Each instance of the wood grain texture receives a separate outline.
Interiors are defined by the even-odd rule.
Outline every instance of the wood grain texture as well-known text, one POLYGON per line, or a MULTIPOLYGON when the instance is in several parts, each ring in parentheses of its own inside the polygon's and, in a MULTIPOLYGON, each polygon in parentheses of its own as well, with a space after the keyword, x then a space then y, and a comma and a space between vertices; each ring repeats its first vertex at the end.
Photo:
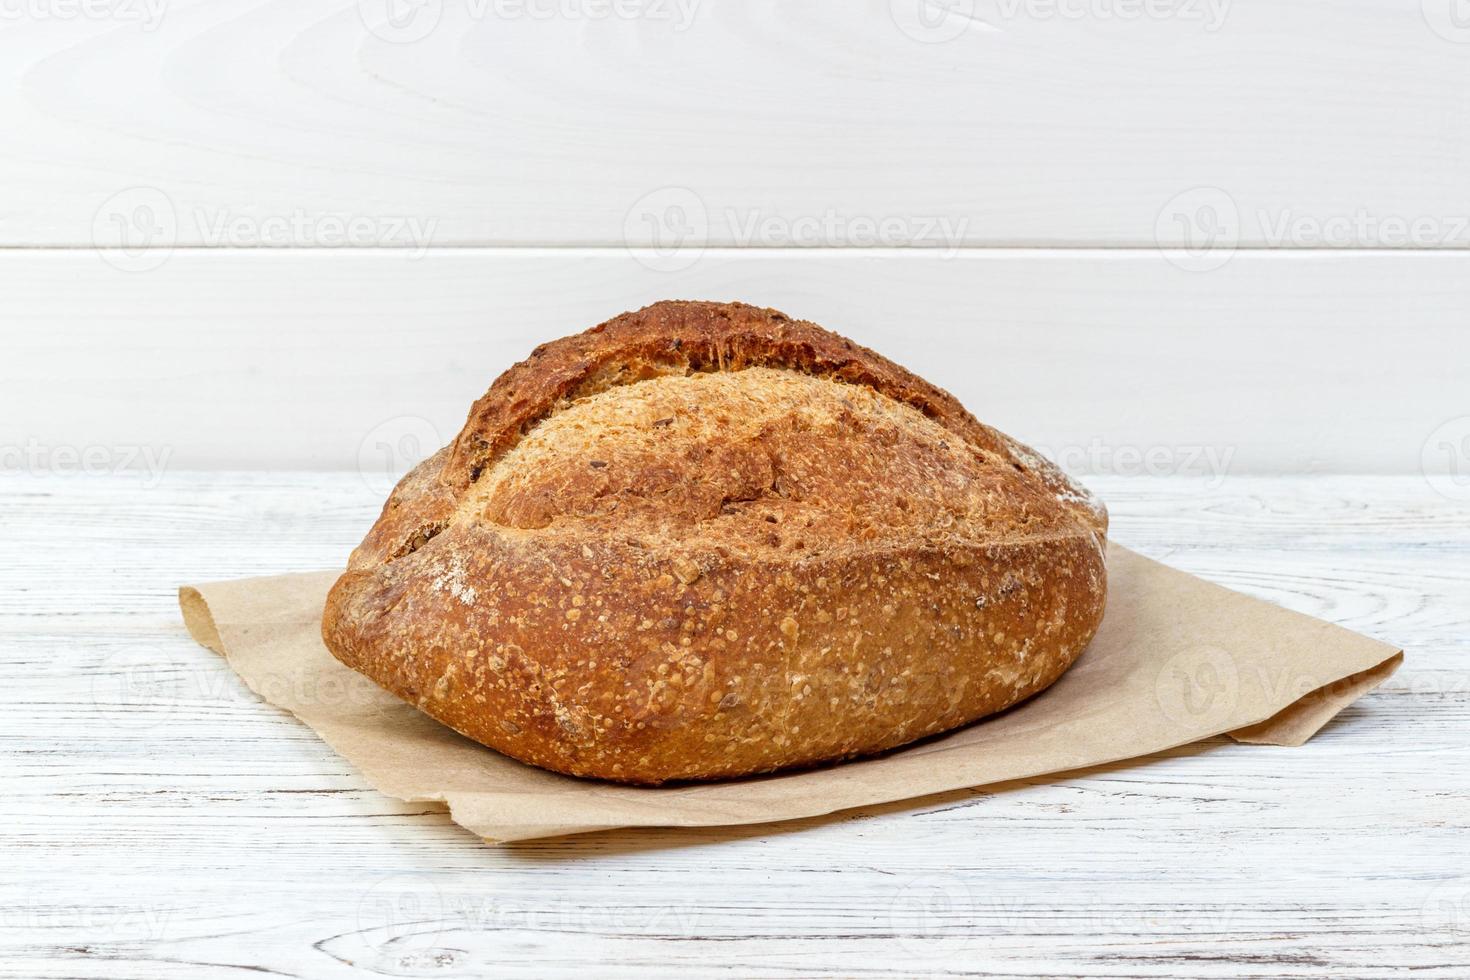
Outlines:
POLYGON ((1430 443, 1430 436, 1453 419, 1470 435, 1462 367, 1470 361, 1470 255, 1460 253, 1238 254, 1222 270, 1186 273, 1149 251, 985 251, 959 254, 774 250, 708 252, 691 268, 675 273, 651 270, 621 249, 463 250, 436 250, 417 260, 402 252, 175 251, 158 269, 128 274, 85 252, 0 252, 0 316, 6 347, 0 362, 0 469, 81 469, 71 454, 96 451, 105 465, 150 470, 148 453, 174 467, 370 468, 386 476, 448 441, 492 379, 538 344, 664 298, 742 299, 829 325, 954 393, 977 416, 1085 473, 1221 475, 1308 471, 1417 473, 1422 465, 1470 472, 1470 442, 1430 443))
POLYGON ((1288 750, 1213 743, 1134 762, 786 825, 701 831, 629 831, 487 848, 430 806, 398 803, 373 793, 308 731, 246 692, 215 655, 192 643, 179 623, 173 593, 176 583, 338 564, 374 517, 381 493, 356 474, 168 473, 155 486, 137 476, 8 475, 0 479, 0 737, 7 776, 0 897, 0 975, 17 977, 380 976, 767 976, 1462 977, 1470 960, 1470 685, 1464 625, 1470 594, 1467 505, 1436 495, 1417 477, 1095 479, 1120 541, 1189 571, 1406 647, 1405 668, 1304 747, 1288 750))
POLYGON ((351 241, 370 247, 488 244, 623 244, 626 234, 688 234, 712 244, 1066 245, 1196 243, 1219 229, 1199 207, 1234 208, 1241 243, 1311 245, 1309 236, 1274 232, 1282 218, 1322 223, 1365 215, 1370 232, 1349 232, 1344 247, 1396 243, 1389 222, 1431 221, 1423 245, 1464 247, 1470 115, 1464 78, 1470 58, 1448 0, 1342 4, 1324 0, 1168 0, 1146 4, 1092 0, 964 0, 921 7, 917 0, 725 3, 708 0, 620 0, 616 15, 600 0, 438 0, 406 5, 401 27, 387 26, 386 0, 180 2, 113 0, 100 16, 63 15, 73 4, 15 3, 0 42, 0 244, 91 246, 95 227, 159 202, 157 243, 341 245, 326 225, 363 218, 376 223, 351 241), (1195 188, 1216 188, 1197 199, 1175 199, 1195 188), (421 220, 422 236, 396 223, 421 220), (299 215, 309 230, 286 228, 299 215))

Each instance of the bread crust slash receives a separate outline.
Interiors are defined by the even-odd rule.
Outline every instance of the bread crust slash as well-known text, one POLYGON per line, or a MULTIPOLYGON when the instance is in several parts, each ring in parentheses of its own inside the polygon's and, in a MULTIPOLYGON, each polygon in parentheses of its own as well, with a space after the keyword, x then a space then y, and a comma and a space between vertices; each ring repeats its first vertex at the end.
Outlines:
POLYGON ((738 776, 874 753, 969 723, 1044 690, 1076 660, 1099 626, 1106 598, 1106 511, 1088 492, 1024 446, 976 420, 953 397, 868 349, 810 323, 742 303, 663 302, 545 345, 503 374, 473 407, 457 439, 405 476, 328 596, 322 638, 335 657, 448 726, 515 759, 564 773, 637 784, 738 776))

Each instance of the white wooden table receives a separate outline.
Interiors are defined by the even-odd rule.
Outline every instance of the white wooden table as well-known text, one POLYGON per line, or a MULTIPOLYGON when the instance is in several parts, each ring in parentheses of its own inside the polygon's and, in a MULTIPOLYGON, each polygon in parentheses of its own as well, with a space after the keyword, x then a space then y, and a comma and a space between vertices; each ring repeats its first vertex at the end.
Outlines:
POLYGON ((1111 505, 1116 539, 1193 573, 1404 646, 1409 658, 1397 676, 1298 750, 1212 742, 1124 764, 775 826, 605 833, 492 848, 455 826, 439 808, 381 797, 303 726, 248 693, 215 655, 191 642, 178 618, 173 589, 180 583, 340 564, 382 499, 355 474, 166 473, 156 487, 136 476, 0 476, 0 730, 3 734, 0 975, 11 977, 387 976, 978 975, 1467 977, 1470 963, 1470 504, 1440 497, 1417 477, 1228 478, 1216 489, 1195 478, 1091 480, 1111 505))

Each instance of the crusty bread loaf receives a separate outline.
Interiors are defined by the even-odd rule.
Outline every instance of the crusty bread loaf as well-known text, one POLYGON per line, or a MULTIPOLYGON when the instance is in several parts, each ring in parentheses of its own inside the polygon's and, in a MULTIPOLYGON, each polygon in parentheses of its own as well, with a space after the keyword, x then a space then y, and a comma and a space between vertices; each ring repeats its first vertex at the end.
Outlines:
POLYGON ((457 731, 520 760, 560 772, 633 783, 736 776, 876 752, 964 724, 1025 699, 1053 683, 1079 655, 1098 627, 1105 601, 1105 510, 1052 465, 972 417, 953 397, 863 347, 811 324, 743 305, 666 301, 541 347, 501 376, 474 406, 457 439, 404 477, 328 598, 322 627, 326 645, 338 659, 457 731))

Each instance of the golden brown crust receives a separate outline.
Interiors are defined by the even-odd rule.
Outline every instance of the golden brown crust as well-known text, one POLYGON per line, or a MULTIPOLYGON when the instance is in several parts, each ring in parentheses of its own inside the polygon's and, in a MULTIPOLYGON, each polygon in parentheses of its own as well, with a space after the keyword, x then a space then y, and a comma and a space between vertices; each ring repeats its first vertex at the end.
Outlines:
POLYGON ((1104 510, 1084 491, 1006 436, 977 422, 954 398, 880 356, 816 326, 742 304, 662 303, 547 345, 503 375, 475 405, 457 440, 405 477, 327 600, 322 635, 335 656, 451 727, 516 758, 559 771, 637 783, 737 775, 879 751, 998 711, 1048 686, 1080 654, 1102 617, 1104 510))

